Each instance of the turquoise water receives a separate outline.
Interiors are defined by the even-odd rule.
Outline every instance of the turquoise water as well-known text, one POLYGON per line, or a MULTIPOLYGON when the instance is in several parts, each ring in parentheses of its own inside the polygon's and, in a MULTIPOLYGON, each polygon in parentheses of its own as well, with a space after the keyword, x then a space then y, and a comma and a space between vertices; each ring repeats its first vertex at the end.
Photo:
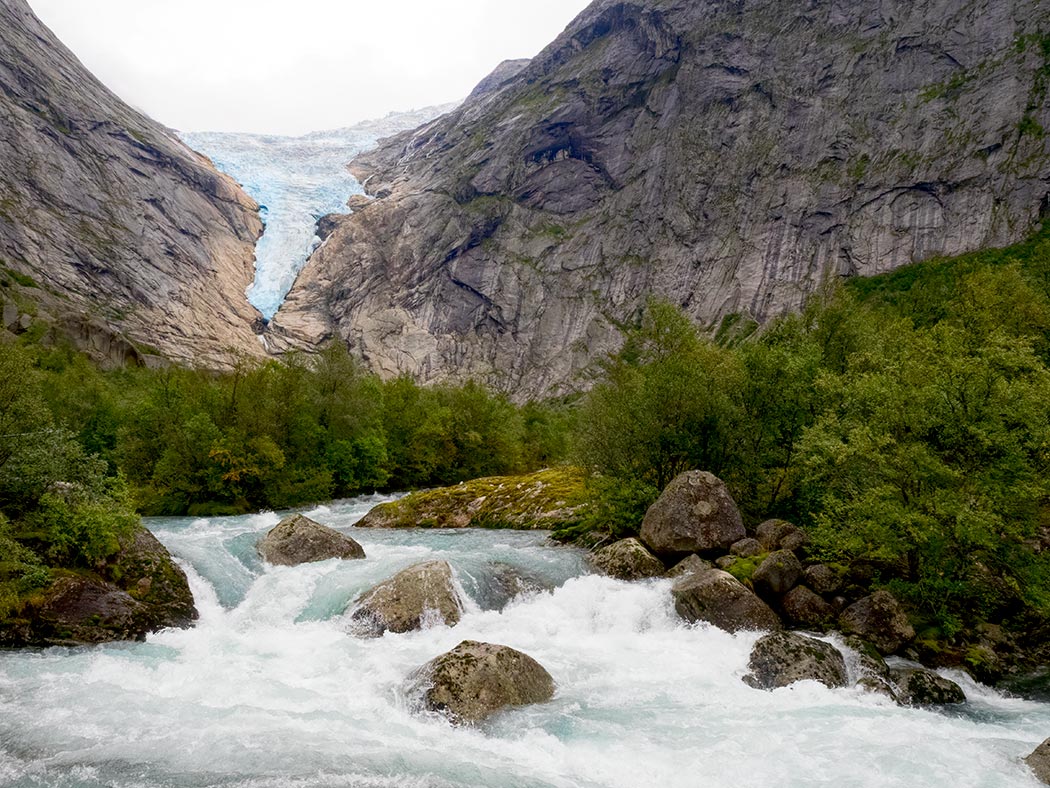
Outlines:
POLYGON ((549 545, 542 533, 465 531, 372 531, 352 526, 378 498, 322 506, 309 515, 350 534, 364 546, 369 559, 290 568, 266 567, 255 557, 254 543, 280 519, 276 513, 233 518, 153 520, 148 524, 188 570, 202 618, 193 630, 160 632, 141 643, 92 648, 0 653, 0 785, 24 788, 204 788, 346 788, 352 786, 584 786, 869 786, 1036 787, 1020 759, 1050 734, 1050 705, 1008 698, 958 676, 970 699, 964 708, 949 713, 896 707, 879 697, 807 683, 766 694, 741 683, 755 635, 684 626, 672 612, 668 581, 628 584, 588 574, 582 552, 549 545), (544 664, 559 684, 554 702, 505 713, 477 729, 452 728, 440 718, 413 713, 403 681, 417 667, 469 637, 521 648, 544 664), (452 563, 465 598, 462 624, 367 641, 350 636, 345 608, 360 592, 406 565, 437 557, 452 563), (491 580, 510 565, 540 588, 500 609, 491 580))

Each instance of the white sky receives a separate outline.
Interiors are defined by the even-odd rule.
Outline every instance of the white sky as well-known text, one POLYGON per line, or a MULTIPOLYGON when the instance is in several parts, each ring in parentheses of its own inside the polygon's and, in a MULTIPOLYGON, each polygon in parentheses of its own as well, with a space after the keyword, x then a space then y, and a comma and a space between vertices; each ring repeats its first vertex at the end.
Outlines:
POLYGON ((386 114, 461 99, 503 59, 534 56, 560 33, 590 0, 29 0, 35 12, 96 76, 125 100, 165 124, 184 131, 245 131, 294 134, 339 127, 386 114))

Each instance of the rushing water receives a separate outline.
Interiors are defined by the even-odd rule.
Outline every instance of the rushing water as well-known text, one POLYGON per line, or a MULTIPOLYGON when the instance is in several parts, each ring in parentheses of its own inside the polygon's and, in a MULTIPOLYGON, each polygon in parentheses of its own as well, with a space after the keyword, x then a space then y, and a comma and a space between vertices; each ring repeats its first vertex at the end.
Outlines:
POLYGON ((1050 734, 1050 705, 1007 698, 966 680, 967 706, 950 712, 898 708, 881 697, 807 683, 769 693, 753 690, 741 682, 756 634, 732 636, 712 628, 684 626, 672 612, 668 581, 628 584, 588 574, 581 552, 550 546, 539 533, 456 531, 373 531, 351 527, 375 499, 320 507, 310 515, 352 534, 366 549, 369 559, 284 568, 262 566, 254 551, 256 540, 279 520, 274 514, 233 518, 154 520, 149 526, 187 568, 202 618, 194 629, 156 633, 143 643, 92 648, 0 653, 0 785, 24 788, 149 788, 217 786, 243 788, 618 786, 625 788, 719 786, 1037 787, 1019 759, 1050 734), (537 658, 557 680, 557 696, 548 704, 509 711, 478 728, 453 728, 439 717, 415 714, 403 693, 404 680, 415 668, 467 638, 511 645, 537 658), (357 594, 405 566, 433 557, 449 560, 468 599, 461 624, 367 641, 351 637, 343 611, 357 594), (493 611, 488 578, 498 564, 508 564, 553 587, 493 611))
POLYGON ((361 186, 348 170, 346 165, 358 154, 374 147, 379 139, 416 127, 451 109, 453 104, 404 113, 395 113, 381 120, 368 122, 344 129, 313 133, 300 137, 238 133, 203 132, 182 134, 187 144, 209 156, 217 167, 241 183, 247 193, 260 203, 265 231, 256 248, 256 276, 247 293, 249 300, 269 321, 276 313, 308 258, 320 241, 316 234, 316 223, 323 215, 347 212, 346 203, 350 196, 364 192, 361 186))

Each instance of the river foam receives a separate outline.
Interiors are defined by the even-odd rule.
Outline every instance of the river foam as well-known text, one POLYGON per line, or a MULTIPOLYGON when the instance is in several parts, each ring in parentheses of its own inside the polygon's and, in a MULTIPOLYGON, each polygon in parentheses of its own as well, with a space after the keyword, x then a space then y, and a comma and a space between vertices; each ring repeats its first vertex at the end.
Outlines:
POLYGON ((772 692, 755 691, 741 682, 755 636, 682 625, 673 612, 667 581, 630 584, 588 574, 580 551, 549 546, 543 534, 465 531, 373 531, 351 527, 376 499, 332 505, 311 514, 353 535, 369 553, 366 561, 321 563, 302 567, 266 567, 255 556, 254 543, 280 519, 275 514, 205 520, 169 519, 149 524, 187 569, 202 618, 194 629, 157 633, 144 643, 0 654, 0 785, 28 788, 164 787, 311 788, 358 786, 548 786, 552 787, 729 786, 1038 786, 1019 759, 1050 734, 1050 706, 1000 695, 959 675, 970 700, 964 708, 949 712, 899 708, 878 696, 806 683, 772 692), (531 654, 554 675, 559 689, 552 703, 507 712, 479 728, 453 728, 439 717, 416 713, 404 683, 411 671, 466 638, 506 644, 531 654), (351 637, 344 609, 360 592, 404 567, 429 557, 449 560, 468 599, 461 625, 366 640, 351 637), (501 611, 486 608, 483 580, 494 564, 508 564, 552 588, 519 598, 501 611))

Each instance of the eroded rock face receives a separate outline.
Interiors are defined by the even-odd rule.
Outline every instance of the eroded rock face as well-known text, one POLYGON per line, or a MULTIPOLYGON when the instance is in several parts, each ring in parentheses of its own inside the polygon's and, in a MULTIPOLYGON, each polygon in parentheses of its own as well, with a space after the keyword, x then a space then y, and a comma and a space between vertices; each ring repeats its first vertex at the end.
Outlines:
POLYGON ((712 474, 700 471, 690 471, 682 474, 672 481, 646 513, 641 530, 641 540, 657 555, 673 556, 727 549, 732 545, 745 537, 745 531, 739 510, 724 483, 712 474))
POLYGON ((1025 761, 1038 779, 1050 786, 1050 739, 1046 739, 1038 748, 1025 758, 1025 761))
POLYGON ((356 541, 333 529, 322 525, 298 513, 286 518, 267 534, 258 546, 258 551, 264 560, 273 565, 291 566, 334 559, 354 560, 366 558, 363 548, 356 541))
POLYGON ((346 341, 383 374, 409 373, 427 381, 471 375, 523 397, 572 389, 592 360, 620 345, 619 322, 634 319, 651 293, 681 305, 704 327, 735 313, 759 321, 797 307, 829 277, 875 274, 918 260, 1017 241, 1036 225, 1046 192, 1050 138, 1035 130, 1050 127, 1050 104, 1036 99, 1044 58, 1033 32, 1050 28, 1050 8, 1023 0, 859 0, 853 3, 724 2, 720 0, 597 0, 559 38, 509 81, 492 86, 444 118, 393 139, 353 162, 353 170, 379 200, 341 225, 310 262, 275 321, 272 340, 286 346, 313 347, 330 336, 346 341))
POLYGON ((775 632, 761 638, 753 647, 749 665, 750 672, 743 680, 756 689, 774 689, 805 680, 817 681, 831 688, 847 687, 848 679, 845 662, 841 653, 831 644, 789 632, 775 632))
POLYGON ((900 604, 888 591, 881 590, 858 601, 846 609, 839 618, 839 628, 846 634, 855 634, 870 642, 884 655, 891 655, 915 638, 915 632, 900 604))
POLYGON ((897 689, 898 700, 902 705, 923 706, 961 704, 967 700, 965 694, 959 685, 928 670, 916 668, 896 668, 890 670, 890 677, 897 689))
POLYGON ((446 714, 452 722, 459 724, 475 724, 505 708, 547 702, 554 696, 555 681, 540 664, 527 655, 506 646, 464 640, 454 649, 424 665, 412 679, 412 692, 421 689, 425 708, 446 714))
POLYGON ((442 623, 453 627, 461 620, 461 601, 455 586, 450 565, 443 561, 430 561, 411 566, 363 594, 355 604, 351 619, 354 633, 366 637, 378 637, 387 632, 402 633, 422 628, 427 623, 442 623))
POLYGON ((677 579, 672 589, 676 612, 688 623, 706 622, 732 633, 748 630, 754 631, 777 630, 783 628, 780 619, 769 606, 731 575, 721 570, 712 569, 705 571, 692 572, 677 579))
POLYGON ((592 556, 591 560, 596 569, 607 576, 629 581, 660 577, 666 574, 666 569, 662 562, 658 559, 637 539, 629 538, 614 543, 600 550, 592 556))
POLYGON ((230 363, 229 349, 251 357, 263 355, 252 326, 259 317, 243 294, 253 278, 254 245, 262 230, 257 206, 234 182, 176 139, 169 130, 130 108, 93 77, 35 16, 25 0, 3 0, 0 4, 0 188, 0 267, 10 267, 41 286, 22 290, 21 296, 36 303, 78 347, 104 362, 128 360, 138 363, 155 349, 168 358, 199 366, 222 367, 230 363))

